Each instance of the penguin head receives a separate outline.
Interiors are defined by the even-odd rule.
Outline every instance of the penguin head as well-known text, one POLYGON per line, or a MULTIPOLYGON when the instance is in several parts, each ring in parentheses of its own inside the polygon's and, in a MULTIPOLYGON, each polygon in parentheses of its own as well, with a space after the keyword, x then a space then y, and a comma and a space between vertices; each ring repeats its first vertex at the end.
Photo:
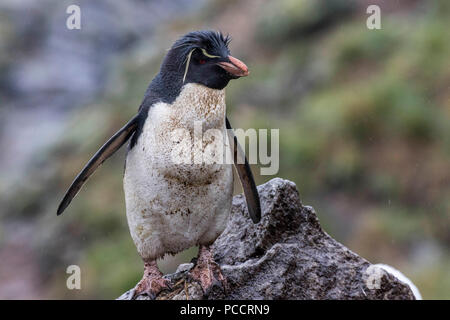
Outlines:
POLYGON ((161 67, 161 74, 168 74, 174 81, 181 81, 182 84, 193 83, 201 84, 212 89, 221 89, 225 88, 230 80, 249 75, 248 67, 240 60, 231 56, 228 46, 231 39, 219 32, 211 31, 195 31, 187 34, 182 37, 175 42, 167 54, 161 67))

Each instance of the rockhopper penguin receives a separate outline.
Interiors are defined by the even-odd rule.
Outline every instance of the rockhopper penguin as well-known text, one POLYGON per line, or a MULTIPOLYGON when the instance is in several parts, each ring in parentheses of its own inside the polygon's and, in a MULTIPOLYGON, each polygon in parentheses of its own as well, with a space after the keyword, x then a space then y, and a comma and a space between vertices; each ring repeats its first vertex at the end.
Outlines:
MULTIPOLYGON (((175 42, 164 58, 159 72, 150 84, 137 114, 102 146, 73 181, 58 208, 58 216, 63 212, 88 178, 101 164, 131 138, 126 159, 124 183, 127 217, 131 235, 144 264, 144 276, 136 286, 133 295, 147 294, 154 298, 162 290, 171 286, 158 269, 156 261, 167 253, 174 254, 193 246, 199 245, 199 255, 195 266, 190 272, 191 278, 199 282, 206 293, 216 281, 220 281, 225 286, 226 282, 218 266, 214 261, 209 247, 224 230, 230 213, 233 189, 233 176, 231 164, 223 163, 188 162, 182 163, 173 160, 174 148, 182 150, 185 140, 174 142, 174 130, 181 129, 188 133, 189 141, 193 139, 195 123, 200 123, 202 132, 213 129, 227 136, 231 127, 226 117, 225 88, 229 81, 249 74, 247 66, 241 61, 231 56, 228 46, 230 38, 216 31, 198 31, 188 33, 175 42)), ((250 217, 256 224, 261 218, 260 201, 249 165, 237 143, 236 137, 231 136, 230 142, 235 165, 245 193, 250 217), (245 160, 237 161, 238 157, 245 160)), ((217 148, 224 148, 225 138, 217 148)), ((211 139, 203 143, 207 146, 211 139)))

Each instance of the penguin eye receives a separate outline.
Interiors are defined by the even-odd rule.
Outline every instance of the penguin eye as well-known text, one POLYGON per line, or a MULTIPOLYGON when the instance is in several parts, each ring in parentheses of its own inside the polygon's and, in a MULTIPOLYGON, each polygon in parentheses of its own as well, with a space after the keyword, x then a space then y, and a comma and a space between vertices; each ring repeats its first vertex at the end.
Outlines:
POLYGON ((205 64, 206 62, 206 60, 202 59, 200 59, 199 62, 199 64, 205 64))

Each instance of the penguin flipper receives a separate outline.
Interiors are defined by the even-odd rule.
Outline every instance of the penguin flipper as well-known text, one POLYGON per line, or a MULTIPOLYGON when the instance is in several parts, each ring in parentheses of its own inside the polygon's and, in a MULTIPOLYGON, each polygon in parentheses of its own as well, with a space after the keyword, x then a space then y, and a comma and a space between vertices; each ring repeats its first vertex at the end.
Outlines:
POLYGON ((233 132, 228 118, 226 118, 226 126, 229 137, 235 167, 240 179, 244 192, 250 217, 254 223, 258 223, 261 218, 261 208, 259 195, 257 189, 251 169, 246 157, 233 132))
POLYGON ((62 214, 72 200, 77 194, 85 182, 103 162, 118 150, 133 134, 138 126, 139 114, 134 117, 123 127, 110 138, 95 154, 88 162, 82 170, 76 177, 67 191, 57 210, 57 215, 62 214))

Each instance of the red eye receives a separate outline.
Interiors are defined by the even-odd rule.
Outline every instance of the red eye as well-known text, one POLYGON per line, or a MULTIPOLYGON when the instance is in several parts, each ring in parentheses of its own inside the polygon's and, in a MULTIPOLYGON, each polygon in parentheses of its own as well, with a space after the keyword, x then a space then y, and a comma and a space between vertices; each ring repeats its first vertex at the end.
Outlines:
POLYGON ((199 61, 200 64, 205 64, 206 62, 207 61, 202 59, 200 60, 199 61))

